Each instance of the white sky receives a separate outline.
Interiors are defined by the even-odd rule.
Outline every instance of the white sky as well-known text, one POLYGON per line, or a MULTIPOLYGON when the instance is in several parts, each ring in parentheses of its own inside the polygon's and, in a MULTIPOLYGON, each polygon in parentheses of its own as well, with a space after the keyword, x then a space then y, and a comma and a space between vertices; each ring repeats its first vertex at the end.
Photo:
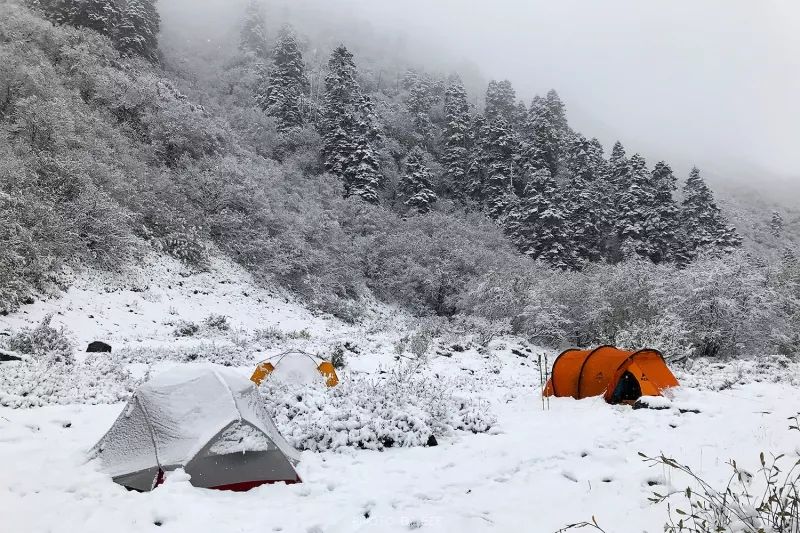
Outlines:
POLYGON ((475 62, 489 78, 509 78, 526 102, 535 94, 554 87, 566 102, 572 125, 608 145, 619 137, 630 151, 641 151, 651 161, 667 159, 681 170, 694 162, 717 176, 752 180, 765 178, 800 182, 800 0, 339 0, 328 3, 328 9, 337 3, 379 28, 388 26, 437 43, 475 62))

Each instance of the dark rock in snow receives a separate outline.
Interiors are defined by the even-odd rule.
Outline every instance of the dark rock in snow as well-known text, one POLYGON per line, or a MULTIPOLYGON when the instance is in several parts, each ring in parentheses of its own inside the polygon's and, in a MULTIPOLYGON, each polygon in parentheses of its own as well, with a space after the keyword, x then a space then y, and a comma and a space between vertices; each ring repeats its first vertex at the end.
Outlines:
POLYGON ((434 435, 430 435, 427 441, 426 445, 430 447, 437 446, 438 446, 438 442, 435 436, 434 435))
POLYGON ((112 347, 108 344, 104 342, 100 341, 94 341, 88 345, 86 352, 89 353, 103 353, 112 351, 112 347))
POLYGON ((0 362, 22 361, 22 358, 12 353, 3 351, 4 350, 0 350, 0 362))

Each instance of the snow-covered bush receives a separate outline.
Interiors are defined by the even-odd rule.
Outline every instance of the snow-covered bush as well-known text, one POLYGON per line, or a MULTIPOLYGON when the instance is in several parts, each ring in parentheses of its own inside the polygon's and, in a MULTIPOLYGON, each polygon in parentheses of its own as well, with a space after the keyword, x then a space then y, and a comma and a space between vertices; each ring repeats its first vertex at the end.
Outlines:
POLYGON ((163 361, 190 362, 208 362, 225 366, 248 366, 253 364, 253 353, 241 345, 232 343, 200 342, 186 346, 180 345, 145 346, 135 347, 125 346, 113 352, 113 358, 128 363, 136 363, 151 364, 163 361))
POLYGON ((406 447, 434 445, 439 437, 450 435, 455 431, 487 432, 497 421, 485 403, 460 397, 444 381, 403 371, 397 371, 375 379, 351 376, 344 377, 336 387, 312 386, 299 387, 268 379, 261 385, 260 390, 275 422, 281 432, 294 447, 303 450, 324 451, 350 447, 380 450, 390 447, 406 447))
POLYGON ((74 344, 65 328, 56 328, 51 325, 52 315, 46 315, 34 329, 25 328, 11 335, 6 342, 6 347, 13 351, 33 356, 38 359, 46 359, 55 363, 61 363, 70 364, 74 362, 74 344))
POLYGON ((177 323, 175 328, 173 332, 174 336, 179 337, 191 337, 198 333, 199 329, 199 326, 193 322, 189 321, 182 320, 177 323))
POLYGON ((35 407, 53 404, 101 404, 114 403, 126 400, 135 388, 138 383, 125 368, 115 359, 109 357, 105 354, 91 354, 82 362, 71 363, 57 362, 52 357, 44 356, 35 360, 5 364, 0 373, 0 405, 16 408, 35 407))
POLYGON ((230 330, 230 324, 229 324, 226 316, 212 313, 204 320, 203 324, 206 328, 220 332, 225 332, 230 330))

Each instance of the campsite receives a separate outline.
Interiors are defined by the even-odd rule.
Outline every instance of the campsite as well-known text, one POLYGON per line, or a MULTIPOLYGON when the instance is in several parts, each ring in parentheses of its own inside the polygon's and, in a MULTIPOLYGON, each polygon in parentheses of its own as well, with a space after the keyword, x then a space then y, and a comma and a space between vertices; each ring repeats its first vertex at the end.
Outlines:
MULTIPOLYGON (((291 395, 303 394, 315 402, 341 386, 348 395, 362 395, 349 403, 332 396, 326 400, 336 412, 327 417, 296 412, 296 426, 285 416, 273 418, 276 425, 298 449, 296 471, 302 483, 263 484, 244 492, 212 491, 192 486, 191 468, 166 473, 165 479, 151 492, 128 491, 116 483, 91 452, 118 419, 134 423, 135 415, 125 417, 130 391, 115 396, 113 383, 54 391, 49 383, 32 394, 63 393, 58 405, 20 409, 0 407, 1 494, 6 523, 25 531, 70 531, 79 522, 85 531, 105 531, 112 522, 117 531, 159 530, 185 532, 204 530, 211 522, 218 531, 383 532, 415 530, 452 531, 516 530, 518 523, 536 524, 535 531, 550 531, 594 517, 621 532, 660 531, 665 509, 647 501, 651 493, 681 487, 690 481, 681 475, 645 464, 638 453, 679 457, 715 482, 724 483, 729 475, 726 458, 735 458, 748 468, 758 468, 758 450, 794 453, 800 441, 787 430, 787 418, 796 413, 797 369, 743 363, 720 364, 700 371, 679 364, 671 368, 682 386, 673 389, 663 409, 634 409, 627 404, 610 405, 601 395, 575 401, 572 397, 543 397, 537 358, 548 355, 550 367, 558 354, 510 337, 494 339, 485 351, 469 345, 458 357, 432 354, 420 374, 457 391, 473 410, 472 418, 489 426, 478 430, 450 430, 436 435, 437 446, 426 446, 428 426, 420 426, 421 438, 381 449, 350 443, 336 447, 335 440, 350 431, 332 426, 342 420, 356 422, 362 413, 348 415, 357 405, 376 401, 375 389, 390 397, 389 379, 398 379, 396 345, 409 327, 408 318, 386 318, 382 332, 366 331, 332 320, 322 320, 254 286, 240 269, 222 261, 212 272, 181 278, 176 263, 159 261, 145 278, 157 282, 145 293, 119 287, 109 293, 96 287, 115 287, 112 278, 86 278, 59 300, 36 304, 5 320, 13 326, 34 325, 50 312, 74 333, 77 345, 85 346, 99 333, 113 344, 113 354, 138 361, 147 353, 156 364, 128 363, 135 382, 146 392, 145 372, 158 381, 210 368, 245 385, 262 359, 256 353, 232 367, 187 360, 179 354, 195 352, 212 361, 215 352, 236 351, 232 331, 218 331, 195 338, 175 338, 169 325, 170 312, 197 321, 211 311, 241 312, 230 318, 232 329, 269 326, 286 331, 307 328, 307 333, 277 342, 265 352, 279 354, 292 350, 325 353, 332 342, 350 343, 362 353, 347 351, 347 366, 335 388, 324 382, 291 385, 291 395), (227 279, 225 292, 211 293, 208 289, 227 279), (375 384, 375 388, 354 386, 363 379, 375 384), (323 450, 313 448, 309 440, 326 443, 323 450)), ((231 420, 229 394, 213 380, 201 388, 203 395, 182 391, 177 406, 196 403, 192 431, 220 420, 203 438, 208 440, 231 420), (224 410, 209 420, 208 408, 224 410)))
POLYGON ((0 533, 574 533, 800 533, 800 97, 800 3, 795 0, 184 0, 0 0, 0 533))

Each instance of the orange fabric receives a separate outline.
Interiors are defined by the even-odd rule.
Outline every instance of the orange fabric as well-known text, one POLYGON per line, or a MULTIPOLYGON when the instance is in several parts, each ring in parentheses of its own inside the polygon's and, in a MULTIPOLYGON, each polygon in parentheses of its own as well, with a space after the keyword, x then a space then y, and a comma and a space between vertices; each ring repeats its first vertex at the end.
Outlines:
POLYGON ((326 385, 329 387, 333 387, 337 385, 339 381, 337 375, 333 366, 331 362, 327 361, 323 361, 318 367, 319 372, 326 378, 326 385))
POLYGON ((260 385, 263 380, 274 370, 274 366, 269 362, 265 362, 259 364, 256 368, 250 379, 257 385, 260 385))
MULTIPOLYGON (((325 378, 327 387, 333 387, 339 384, 338 376, 331 362, 327 361, 322 361, 317 368, 320 373, 325 378)), ((275 368, 271 362, 262 362, 257 366, 250 379, 257 385, 260 385, 267 376, 275 370, 275 368)))
POLYGON ((580 350, 574 349, 563 352, 554 363, 551 377, 543 391, 544 396, 571 397, 578 399, 601 395, 605 395, 606 400, 610 400, 618 381, 626 371, 630 371, 639 382, 643 395, 660 395, 664 388, 678 385, 677 380, 666 365, 660 353, 654 350, 643 350, 636 352, 624 351, 611 346, 602 346, 592 350, 580 350))

